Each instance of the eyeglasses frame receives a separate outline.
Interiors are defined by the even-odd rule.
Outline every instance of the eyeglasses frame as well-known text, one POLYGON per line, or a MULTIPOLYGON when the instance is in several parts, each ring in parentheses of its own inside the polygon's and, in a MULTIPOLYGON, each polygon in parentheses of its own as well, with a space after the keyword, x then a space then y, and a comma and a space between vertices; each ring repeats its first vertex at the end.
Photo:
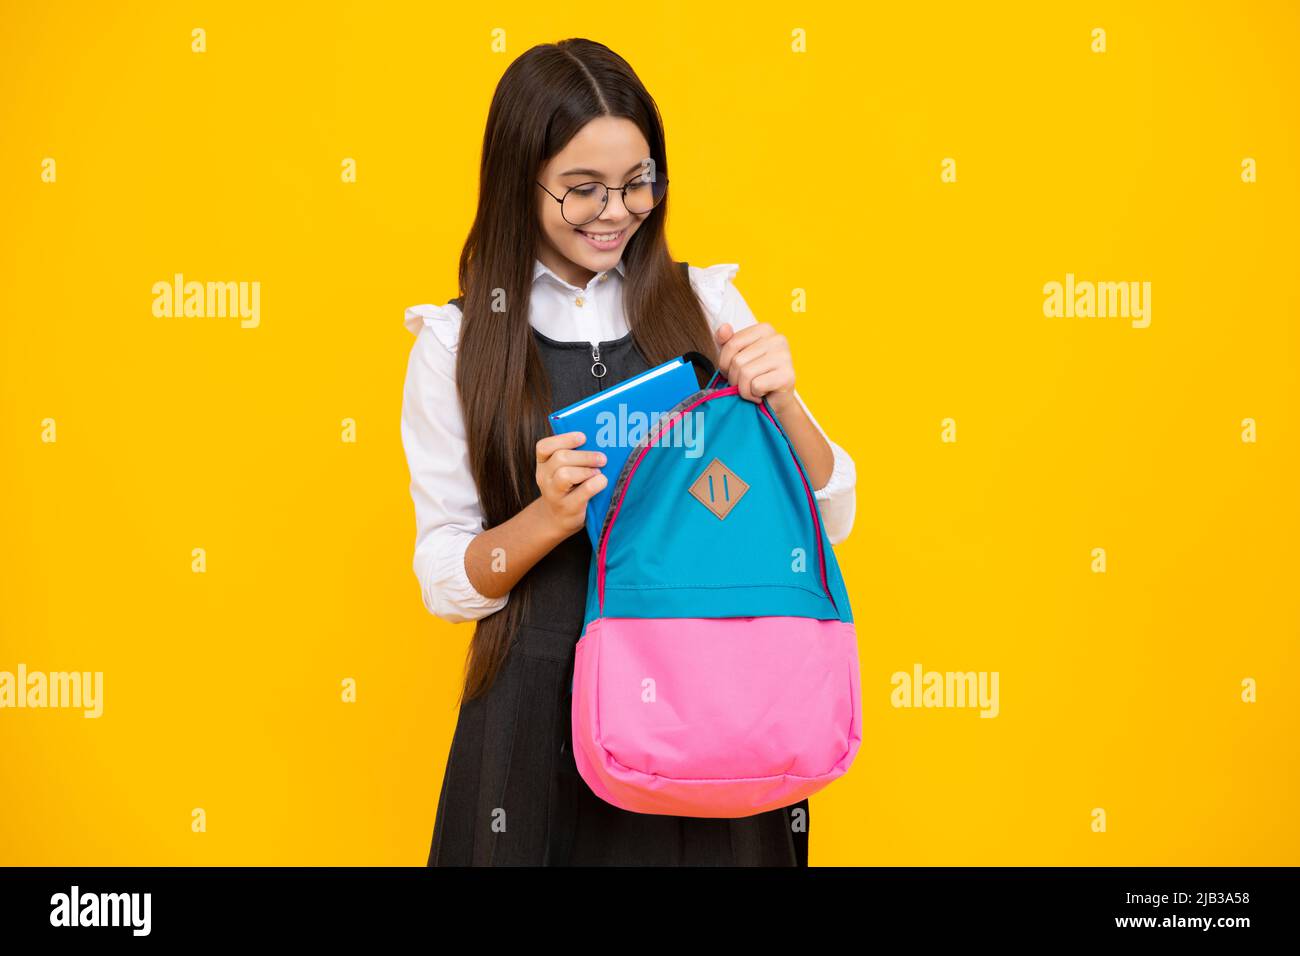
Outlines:
MULTIPOLYGON (((557 197, 540 181, 536 182, 551 198, 556 200, 561 206, 561 214, 563 218, 563 203, 569 193, 575 189, 591 185, 599 185, 606 189, 605 201, 600 210, 596 215, 582 223, 574 223, 564 218, 571 225, 578 226, 587 224, 599 218, 607 208, 609 196, 614 192, 620 192, 623 203, 626 209, 626 191, 635 181, 637 176, 618 187, 612 187, 602 182, 596 181, 583 182, 570 187, 565 192, 563 196, 557 197)), ((647 215, 657 207, 665 196, 661 196, 651 209, 643 213, 631 213, 635 215, 647 215)), ((666 185, 669 181, 667 177, 662 177, 662 182, 666 185)), ((651 180, 652 183, 660 180, 651 180)))

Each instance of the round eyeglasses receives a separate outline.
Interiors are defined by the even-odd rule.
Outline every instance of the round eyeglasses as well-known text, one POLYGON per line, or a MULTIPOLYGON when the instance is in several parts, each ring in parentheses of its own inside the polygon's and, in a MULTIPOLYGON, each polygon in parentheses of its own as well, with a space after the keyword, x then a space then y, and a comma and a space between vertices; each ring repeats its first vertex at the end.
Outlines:
POLYGON ((610 192, 621 192, 624 205, 628 212, 637 215, 643 215, 653 210, 664 197, 668 182, 666 176, 650 180, 642 174, 620 187, 611 187, 599 182, 589 182, 570 187, 562 197, 557 197, 541 183, 536 183, 561 205, 562 216, 570 225, 581 226, 593 221, 602 214, 607 204, 610 192))

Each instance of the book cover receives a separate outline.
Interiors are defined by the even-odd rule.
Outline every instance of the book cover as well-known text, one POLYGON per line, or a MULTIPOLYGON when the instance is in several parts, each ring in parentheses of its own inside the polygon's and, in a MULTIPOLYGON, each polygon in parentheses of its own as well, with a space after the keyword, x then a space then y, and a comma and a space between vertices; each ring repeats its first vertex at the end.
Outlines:
POLYGON ((648 432, 660 416, 699 388, 694 365, 686 357, 678 357, 642 372, 550 414, 548 418, 554 434, 581 430, 586 440, 577 450, 604 452, 607 463, 600 469, 607 479, 606 487, 588 501, 586 520, 587 533, 593 547, 597 547, 600 530, 611 500, 615 483, 632 449, 648 432))

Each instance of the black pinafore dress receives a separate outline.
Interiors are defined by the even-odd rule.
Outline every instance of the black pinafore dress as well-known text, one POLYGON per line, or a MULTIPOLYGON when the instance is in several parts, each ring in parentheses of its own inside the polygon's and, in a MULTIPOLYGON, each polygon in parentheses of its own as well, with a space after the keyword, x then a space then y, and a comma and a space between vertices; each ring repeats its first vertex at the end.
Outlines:
MULTIPOLYGON (((516 584, 511 600, 529 588, 529 608, 489 692, 462 704, 445 768, 427 865, 431 866, 547 865, 604 865, 807 866, 809 810, 807 800, 745 818, 699 818, 635 813, 613 806, 595 795, 579 775, 572 753, 570 710, 576 644, 581 633, 592 548, 582 528, 546 555, 516 584)), ((651 367, 630 336, 599 343, 599 360, 607 369, 602 378, 593 374, 594 352, 590 342, 559 342, 532 329, 550 377, 553 409, 566 406, 651 367)))

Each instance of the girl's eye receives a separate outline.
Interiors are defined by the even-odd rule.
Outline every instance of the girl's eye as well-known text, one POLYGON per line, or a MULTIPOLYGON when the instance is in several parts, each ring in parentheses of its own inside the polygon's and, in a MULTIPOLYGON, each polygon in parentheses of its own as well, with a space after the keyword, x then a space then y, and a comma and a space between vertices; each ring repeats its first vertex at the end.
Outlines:
POLYGON ((590 197, 594 195, 598 187, 594 185, 584 186, 575 187, 572 191, 573 195, 584 198, 590 197))

